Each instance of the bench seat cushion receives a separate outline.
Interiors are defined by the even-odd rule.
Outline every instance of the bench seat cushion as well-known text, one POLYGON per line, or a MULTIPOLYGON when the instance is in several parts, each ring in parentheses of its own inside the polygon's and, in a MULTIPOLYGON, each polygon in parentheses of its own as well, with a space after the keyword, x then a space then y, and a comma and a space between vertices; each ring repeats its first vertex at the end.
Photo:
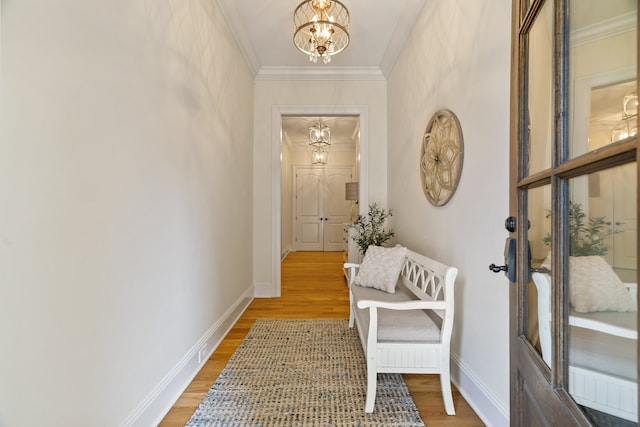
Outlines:
POLYGON ((569 364, 593 371, 598 371, 608 375, 613 375, 633 381, 637 381, 638 372, 637 365, 637 341, 612 335, 589 329, 571 326, 569 337, 569 364))
MULTIPOLYGON (((440 342, 440 329, 434 321, 422 310, 392 310, 378 308, 378 342, 440 342)), ((354 305, 353 309, 359 325, 363 328, 362 333, 368 337, 369 309, 359 309, 356 304, 360 300, 373 300, 391 302, 411 301, 417 299, 403 285, 398 284, 396 292, 392 294, 372 288, 364 287, 354 284, 351 288, 354 300, 354 305)))

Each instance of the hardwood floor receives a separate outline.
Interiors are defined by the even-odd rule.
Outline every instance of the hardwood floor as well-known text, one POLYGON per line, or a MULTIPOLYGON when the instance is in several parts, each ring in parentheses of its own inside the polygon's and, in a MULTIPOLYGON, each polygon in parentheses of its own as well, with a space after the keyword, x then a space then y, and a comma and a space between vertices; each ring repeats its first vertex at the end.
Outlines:
MULTIPOLYGON (((301 319, 348 318, 349 312, 348 302, 349 296, 342 269, 343 256, 342 252, 293 252, 283 261, 281 275, 282 298, 255 299, 250 305, 185 391, 159 425, 163 427, 171 427, 184 426, 217 378, 231 356, 245 337, 255 320, 259 318, 296 318, 301 319)), ((439 375, 414 375, 403 375, 416 405, 425 424, 430 427, 447 426, 468 427, 485 426, 454 386, 453 395, 456 412, 456 416, 448 416, 444 410, 439 385, 439 375)))

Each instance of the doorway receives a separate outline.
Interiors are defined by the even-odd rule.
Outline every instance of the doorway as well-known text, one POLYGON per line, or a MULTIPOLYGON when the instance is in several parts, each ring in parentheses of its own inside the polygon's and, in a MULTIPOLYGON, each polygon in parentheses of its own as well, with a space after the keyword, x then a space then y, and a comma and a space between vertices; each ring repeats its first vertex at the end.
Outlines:
POLYGON ((317 115, 306 116, 291 115, 282 117, 281 170, 281 243, 282 257, 293 251, 344 251, 344 230, 349 218, 353 202, 345 200, 345 183, 358 181, 358 159, 360 127, 360 116, 350 115, 317 115), (323 128, 323 144, 313 144, 319 125, 323 128))
MULTIPOLYGON (((294 105, 292 106, 274 106, 272 110, 272 163, 273 167, 272 182, 272 249, 272 282, 271 297, 277 297, 281 295, 281 261, 290 249, 285 246, 282 237, 286 226, 290 228, 291 219, 283 209, 283 202, 286 190, 283 186, 283 182, 286 178, 287 168, 283 167, 287 153, 283 148, 285 142, 283 138, 283 120, 288 117, 349 116, 357 117, 359 122, 358 133, 359 144, 355 151, 355 155, 357 159, 357 171, 359 191, 357 208, 362 209, 368 205, 368 109, 366 105, 353 106, 345 105, 294 105)), ((292 207, 292 202, 287 205, 292 207)))

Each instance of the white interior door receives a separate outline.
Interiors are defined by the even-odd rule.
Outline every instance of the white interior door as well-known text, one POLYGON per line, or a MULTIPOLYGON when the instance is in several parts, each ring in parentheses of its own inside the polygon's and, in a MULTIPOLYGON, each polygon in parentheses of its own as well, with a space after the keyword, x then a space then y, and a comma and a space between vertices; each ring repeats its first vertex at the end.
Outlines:
POLYGON ((323 208, 324 200, 324 174, 322 169, 314 168, 298 168, 295 174, 295 193, 294 197, 296 205, 295 228, 295 244, 296 250, 303 251, 322 251, 324 246, 324 212, 323 208))
POLYGON ((345 183, 351 181, 352 173, 352 167, 329 167, 324 168, 312 167, 296 167, 295 177, 295 193, 294 197, 296 214, 294 219, 295 249, 299 251, 344 251, 344 225, 349 221, 351 202, 345 200, 345 183))
POLYGON ((324 229, 324 251, 342 251, 345 249, 344 244, 344 228, 350 217, 351 202, 345 200, 345 183, 351 181, 351 168, 327 168, 325 171, 325 189, 324 216, 325 220, 324 229))

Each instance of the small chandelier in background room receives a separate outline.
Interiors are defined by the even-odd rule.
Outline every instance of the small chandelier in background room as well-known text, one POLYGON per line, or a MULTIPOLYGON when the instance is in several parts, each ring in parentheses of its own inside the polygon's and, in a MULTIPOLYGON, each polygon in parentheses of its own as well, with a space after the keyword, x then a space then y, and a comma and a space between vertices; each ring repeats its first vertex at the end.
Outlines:
POLYGON ((623 100, 623 104, 622 119, 614 127, 611 131, 611 141, 612 143, 637 135, 638 100, 638 96, 636 92, 625 96, 623 100))
POLYGON ((293 16, 295 31, 293 39, 296 47, 302 52, 309 55, 309 60, 315 63, 320 56, 325 64, 331 62, 331 56, 343 51, 349 45, 349 35, 348 31, 350 18, 349 11, 339 0, 306 0, 296 8, 293 16))
POLYGON ((319 148, 327 146, 331 144, 331 131, 329 127, 323 123, 322 118, 318 118, 318 120, 312 123, 309 129, 309 145, 311 145, 319 148))
POLYGON ((312 164, 315 165, 327 165, 328 155, 327 151, 320 149, 314 149, 312 153, 312 164))

